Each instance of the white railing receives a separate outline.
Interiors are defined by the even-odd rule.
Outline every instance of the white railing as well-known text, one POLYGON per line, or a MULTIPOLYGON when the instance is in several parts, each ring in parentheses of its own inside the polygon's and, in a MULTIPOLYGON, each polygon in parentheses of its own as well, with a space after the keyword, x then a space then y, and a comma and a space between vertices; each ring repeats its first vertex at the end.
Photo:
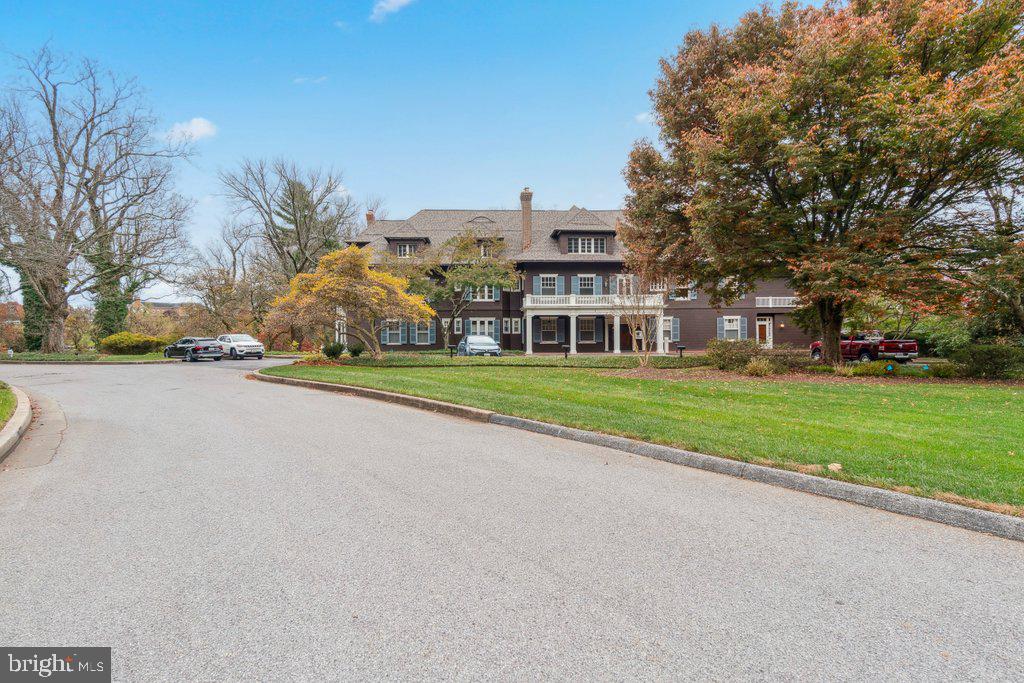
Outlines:
POLYGON ((529 294, 524 296, 524 308, 551 307, 595 307, 624 308, 647 307, 655 308, 664 306, 664 298, 662 294, 627 295, 612 294, 604 295, 535 295, 529 294))
POLYGON ((790 308, 798 306, 797 297, 793 296, 786 297, 756 297, 756 307, 775 308, 790 308))

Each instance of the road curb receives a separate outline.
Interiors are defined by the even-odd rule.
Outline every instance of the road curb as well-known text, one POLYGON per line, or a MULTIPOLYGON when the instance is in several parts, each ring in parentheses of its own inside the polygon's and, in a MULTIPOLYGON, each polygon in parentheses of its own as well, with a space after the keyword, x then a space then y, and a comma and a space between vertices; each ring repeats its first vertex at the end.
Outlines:
POLYGON ((33 414, 30 400, 25 392, 18 387, 9 385, 17 400, 17 405, 15 410, 8 421, 0 431, 0 462, 2 462, 18 444, 31 423, 33 414))
POLYGON ((493 412, 440 401, 361 387, 268 375, 256 372, 247 374, 249 378, 266 382, 310 388, 363 397, 445 414, 481 422, 489 422, 493 412))
POLYGON ((255 372, 248 376, 258 380, 337 392, 405 405, 608 448, 663 461, 840 500, 864 506, 1024 542, 1024 519, 918 496, 719 457, 622 437, 568 427, 412 396, 354 386, 266 375, 255 372))

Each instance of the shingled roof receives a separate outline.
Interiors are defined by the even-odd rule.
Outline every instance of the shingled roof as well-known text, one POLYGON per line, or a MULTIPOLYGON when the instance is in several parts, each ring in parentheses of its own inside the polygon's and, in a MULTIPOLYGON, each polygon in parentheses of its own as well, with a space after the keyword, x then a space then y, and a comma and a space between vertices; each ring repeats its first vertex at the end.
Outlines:
POLYGON ((623 249, 620 245, 612 254, 564 254, 560 252, 557 236, 563 232, 597 232, 612 236, 616 228, 616 222, 624 219, 620 210, 589 210, 573 206, 570 210, 532 210, 531 246, 524 251, 523 247, 522 210, 421 210, 406 220, 377 220, 372 222, 367 229, 351 240, 354 244, 367 245, 378 251, 387 251, 387 241, 427 239, 433 244, 438 245, 469 228, 483 235, 502 238, 507 246, 507 255, 515 261, 552 261, 621 262, 623 249))

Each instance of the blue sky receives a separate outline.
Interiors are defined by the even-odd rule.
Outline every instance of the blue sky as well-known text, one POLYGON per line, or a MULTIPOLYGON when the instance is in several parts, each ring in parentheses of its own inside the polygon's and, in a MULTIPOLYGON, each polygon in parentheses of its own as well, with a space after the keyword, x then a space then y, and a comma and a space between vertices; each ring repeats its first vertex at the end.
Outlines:
MULTIPOLYGON (((649 109, 647 93, 657 75, 658 59, 671 53, 688 29, 732 21, 756 3, 664 0, 619 1, 351 0, 344 2, 15 2, 8 0, 0 12, 0 49, 26 54, 48 41, 55 50, 92 57, 118 73, 137 76, 164 128, 194 120, 207 135, 196 142, 196 158, 180 169, 180 189, 198 202, 191 230, 199 242, 211 238, 225 209, 216 179, 217 169, 233 167, 243 156, 286 156, 302 164, 329 166, 343 171, 346 185, 357 199, 370 194, 384 196, 390 217, 403 218, 421 208, 510 208, 517 205, 519 189, 530 184, 540 208, 618 207, 626 190, 620 173, 633 140, 656 133, 641 115, 649 109)), ((0 57, 3 81, 10 81, 12 60, 0 57)))

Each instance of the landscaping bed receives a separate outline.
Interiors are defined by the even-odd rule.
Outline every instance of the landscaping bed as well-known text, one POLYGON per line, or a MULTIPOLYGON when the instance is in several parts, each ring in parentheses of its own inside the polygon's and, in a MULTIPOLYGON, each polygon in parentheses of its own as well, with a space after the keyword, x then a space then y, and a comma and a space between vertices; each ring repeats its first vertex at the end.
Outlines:
POLYGON ((634 438, 737 459, 962 503, 1024 517, 1024 438, 1019 427, 1024 421, 1024 387, 956 382, 866 381, 815 381, 811 378, 685 378, 673 370, 668 380, 646 374, 641 377, 570 367, 494 367, 375 367, 363 365, 287 366, 264 369, 266 374, 369 387, 447 401, 512 415, 634 438))

